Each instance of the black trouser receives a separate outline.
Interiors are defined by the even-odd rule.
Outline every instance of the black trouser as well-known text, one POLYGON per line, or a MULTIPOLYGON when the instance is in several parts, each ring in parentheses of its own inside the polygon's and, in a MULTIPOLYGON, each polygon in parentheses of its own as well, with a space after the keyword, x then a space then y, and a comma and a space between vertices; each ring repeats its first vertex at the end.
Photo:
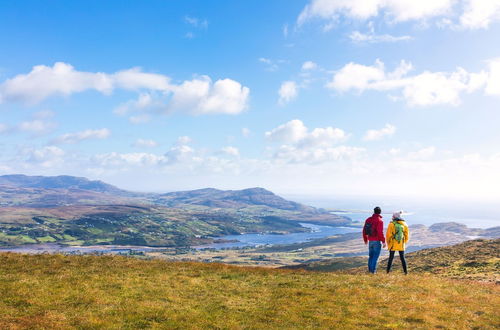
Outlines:
MULTIPOLYGON (((394 257, 396 251, 388 251, 390 252, 387 267, 387 273, 389 273, 391 269, 394 257)), ((405 274, 407 273, 407 266, 404 254, 404 251, 399 251, 398 250, 401 261, 403 269, 405 274)))

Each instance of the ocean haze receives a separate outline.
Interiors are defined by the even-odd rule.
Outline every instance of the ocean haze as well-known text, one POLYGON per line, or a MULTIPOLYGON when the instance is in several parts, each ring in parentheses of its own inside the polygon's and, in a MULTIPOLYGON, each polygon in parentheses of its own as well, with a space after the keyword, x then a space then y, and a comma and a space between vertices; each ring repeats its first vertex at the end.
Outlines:
POLYGON ((461 223, 473 228, 488 228, 500 225, 500 210, 498 203, 485 201, 481 202, 475 201, 426 199, 422 198, 406 199, 391 197, 375 196, 371 197, 367 196, 334 196, 330 197, 320 196, 282 194, 285 198, 316 207, 337 210, 341 210, 348 211, 344 214, 356 221, 364 221, 367 216, 371 215, 374 207, 379 205, 382 209, 384 218, 388 221, 391 217, 392 213, 396 211, 402 210, 408 213, 405 217, 409 224, 423 224, 427 226, 437 223, 446 222, 456 222, 461 223))

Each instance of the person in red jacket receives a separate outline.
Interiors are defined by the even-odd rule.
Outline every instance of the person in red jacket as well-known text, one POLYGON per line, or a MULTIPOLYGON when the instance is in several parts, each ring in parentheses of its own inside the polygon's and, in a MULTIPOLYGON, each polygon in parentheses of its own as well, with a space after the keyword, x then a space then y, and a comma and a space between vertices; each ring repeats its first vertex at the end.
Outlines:
POLYGON ((382 244, 385 249, 386 246, 383 227, 383 222, 381 214, 381 208, 377 206, 374 209, 374 214, 370 217, 365 220, 365 224, 363 227, 363 231, 362 233, 365 244, 368 244, 369 252, 368 269, 370 273, 376 273, 378 259, 380 255, 382 246, 382 244))

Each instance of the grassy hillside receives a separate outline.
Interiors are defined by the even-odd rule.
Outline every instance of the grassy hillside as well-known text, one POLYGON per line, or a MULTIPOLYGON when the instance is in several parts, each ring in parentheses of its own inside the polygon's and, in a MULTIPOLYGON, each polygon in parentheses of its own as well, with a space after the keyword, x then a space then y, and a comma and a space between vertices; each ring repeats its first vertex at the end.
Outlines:
POLYGON ((406 277, 399 275, 377 276, 321 273, 287 270, 236 267, 219 264, 181 263, 170 263, 157 260, 142 260, 120 257, 0 254, 0 328, 65 328, 182 328, 196 329, 213 328, 252 329, 291 328, 500 328, 500 319, 497 308, 500 304, 500 287, 493 285, 459 281, 424 275, 413 274, 406 277))
MULTIPOLYGON (((500 283, 500 239, 489 240, 483 239, 477 239, 464 242, 456 245, 426 249, 406 254, 408 270, 413 273, 430 273, 453 278, 486 281, 500 283)), ((302 269, 314 271, 346 271, 353 273, 361 274, 366 272, 367 257, 346 257, 344 258, 333 258, 329 260, 306 263, 294 266, 289 266, 286 268, 302 269)), ((401 272, 401 265, 397 253, 393 265, 393 272, 401 272)), ((382 258, 379 262, 379 271, 384 271, 387 264, 387 258, 382 258)))
POLYGON ((413 271, 418 272, 429 272, 435 274, 443 275, 455 278, 464 278, 478 280, 489 280, 500 284, 500 239, 490 240, 479 239, 465 242, 456 245, 439 248, 427 249, 408 254, 407 261, 413 271))

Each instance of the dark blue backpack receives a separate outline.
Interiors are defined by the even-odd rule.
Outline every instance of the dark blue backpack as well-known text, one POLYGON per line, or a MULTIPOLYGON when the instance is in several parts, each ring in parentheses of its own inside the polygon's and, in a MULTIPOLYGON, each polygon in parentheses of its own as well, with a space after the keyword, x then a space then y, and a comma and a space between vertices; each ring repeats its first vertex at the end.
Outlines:
POLYGON ((364 227, 364 231, 367 236, 375 236, 376 234, 375 226, 370 222, 368 221, 366 221, 364 227))

